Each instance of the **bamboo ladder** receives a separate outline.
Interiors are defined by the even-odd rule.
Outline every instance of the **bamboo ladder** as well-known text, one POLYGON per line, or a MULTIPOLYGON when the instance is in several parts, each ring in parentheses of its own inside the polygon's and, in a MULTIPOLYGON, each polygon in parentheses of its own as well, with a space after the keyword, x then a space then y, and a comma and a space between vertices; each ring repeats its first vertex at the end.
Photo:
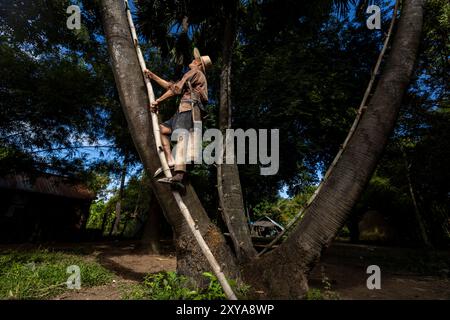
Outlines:
POLYGON ((306 210, 311 204, 321 189, 324 183, 336 165, 343 152, 346 148, 350 139, 353 135, 358 125, 362 115, 367 108, 366 104, 370 94, 386 50, 394 27, 399 6, 400 0, 396 0, 396 2, 393 10, 393 14, 387 34, 373 71, 369 82, 351 128, 344 142, 341 146, 336 156, 328 169, 319 186, 308 200, 306 204, 292 220, 288 224, 284 230, 257 255, 258 256, 263 254, 271 248, 280 240, 282 236, 288 232, 291 228, 304 214, 306 210))
MULTIPOLYGON (((228 300, 238 300, 215 258, 200 232, 181 196, 178 191, 172 191, 172 192, 176 202, 191 231, 212 269, 223 289, 228 300)), ((150 105, 155 99, 153 89, 150 80, 145 76, 144 71, 146 67, 145 61, 142 52, 140 48, 136 31, 129 6, 128 0, 124 0, 127 17, 133 42, 135 48, 147 89, 147 93, 150 105)), ((166 177, 172 177, 162 146, 160 133, 158 116, 153 111, 151 113, 152 126, 158 154, 164 173, 166 177)))

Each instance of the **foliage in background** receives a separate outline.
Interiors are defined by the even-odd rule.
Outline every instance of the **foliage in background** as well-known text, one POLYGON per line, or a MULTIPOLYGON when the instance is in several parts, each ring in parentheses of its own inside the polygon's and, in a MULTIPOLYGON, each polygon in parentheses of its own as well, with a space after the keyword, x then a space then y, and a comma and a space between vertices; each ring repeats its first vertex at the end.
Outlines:
POLYGON ((59 174, 85 182, 95 192, 99 190, 97 175, 114 174, 121 169, 114 164, 124 159, 131 164, 138 162, 138 157, 126 126, 126 122, 118 98, 97 8, 94 1, 72 0, 25 0, 21 1, 1 1, 0 6, 0 83, 0 174, 23 172, 31 174, 42 171, 59 174), (69 30, 66 25, 67 16, 66 9, 71 3, 81 6, 81 30, 69 30))
POLYGON ((108 76, 103 72, 102 65, 106 60, 106 51, 95 38, 96 31, 92 24, 92 13, 84 9, 82 29, 76 32, 70 31, 66 26, 66 8, 72 3, 68 0, 34 1, 27 0, 18 2, 2 1, 0 5, 0 72, 2 76, 0 82, 0 140, 2 145, 9 150, 13 157, 2 157, 1 171, 21 170, 37 168, 44 170, 51 166, 53 172, 64 171, 76 171, 83 167, 83 156, 74 157, 75 147, 79 144, 93 142, 103 135, 104 124, 107 118, 105 112, 108 102, 106 98, 108 76), (64 150, 68 151, 66 158, 60 157, 58 152, 64 150), (30 165, 24 168, 21 164, 30 165))
POLYGON ((105 213, 106 207, 104 200, 98 200, 94 202, 93 202, 91 206, 90 205, 89 218, 86 225, 87 230, 88 229, 101 229, 102 227, 103 218, 105 213))
POLYGON ((306 204, 308 199, 313 193, 316 188, 314 187, 308 187, 306 192, 298 194, 292 198, 280 198, 274 202, 272 201, 264 201, 258 204, 253 210, 253 220, 256 220, 265 216, 267 216, 271 218, 282 225, 285 226, 299 213, 306 204))
POLYGON ((397 125, 378 167, 375 175, 356 209, 366 206, 379 210, 393 222, 404 243, 421 244, 419 227, 420 219, 424 225, 426 234, 433 246, 444 247, 450 243, 450 170, 448 170, 448 162, 450 158, 450 87, 450 62, 448 58, 450 54, 450 3, 444 0, 431 0, 426 2, 425 10, 424 29, 414 80, 411 84, 410 89, 404 98, 397 125), (416 199, 419 218, 415 217, 415 209, 412 202, 411 189, 416 199))
MULTIPOLYGON (((152 201, 156 201, 150 187, 150 183, 146 174, 142 173, 131 176, 125 187, 121 209, 121 219, 118 229, 121 235, 125 237, 134 237, 140 232, 147 219, 152 201)), ((87 229, 95 229, 102 230, 105 236, 108 234, 114 223, 116 206, 119 196, 115 194, 107 200, 100 199, 93 203, 90 209, 90 214, 87 225, 87 229)))
MULTIPOLYGON (((369 78, 378 50, 380 39, 380 33, 368 31, 364 25, 355 20, 339 19, 333 14, 317 16, 309 16, 307 11, 286 13, 299 16, 298 22, 274 25, 277 18, 269 8, 277 12, 282 11, 283 6, 278 7, 275 1, 267 1, 262 9, 251 13, 243 28, 242 40, 237 47, 233 61, 234 74, 232 83, 234 126, 242 128, 276 128, 280 130, 280 169, 277 175, 268 177, 258 176, 256 170, 247 166, 241 170, 241 180, 250 204, 255 205, 264 198, 272 202, 277 191, 286 186, 290 196, 303 192, 307 187, 318 183, 318 172, 324 173, 343 141, 352 122, 369 78), (272 31, 268 26, 275 26, 272 31)), ((312 8, 317 3, 311 1, 312 8)))

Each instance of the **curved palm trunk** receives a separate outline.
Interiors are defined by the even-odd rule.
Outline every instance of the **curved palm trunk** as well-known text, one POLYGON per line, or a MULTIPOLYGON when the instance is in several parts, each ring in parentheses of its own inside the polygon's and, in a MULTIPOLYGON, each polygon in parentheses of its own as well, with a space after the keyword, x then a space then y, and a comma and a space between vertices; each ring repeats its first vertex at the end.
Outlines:
MULTIPOLYGON (((123 111, 134 143, 145 169, 151 173, 155 172, 160 165, 159 159, 156 149, 148 108, 148 98, 136 52, 133 44, 126 16, 124 2, 115 0, 100 0, 100 7, 101 17, 111 59, 112 68, 123 111)), ((201 271, 209 270, 209 266, 187 225, 174 199, 170 187, 156 182, 152 178, 151 186, 166 217, 173 229, 177 254, 177 270, 181 273, 192 277, 198 281, 202 280, 201 271)), ((218 261, 223 266, 223 270, 227 276, 235 278, 238 274, 235 259, 225 241, 222 235, 214 224, 212 224, 192 187, 188 185, 183 200, 191 213, 208 245, 218 261)))
MULTIPOLYGON (((223 218, 226 224, 232 240, 237 257, 240 262, 245 262, 250 260, 256 253, 251 240, 250 233, 245 215, 245 211, 241 186, 238 167, 236 163, 232 164, 219 164, 217 167, 217 181, 220 209, 223 218)), ((236 34, 234 13, 231 13, 226 19, 224 26, 224 30, 222 58, 222 69, 220 77, 220 99, 219 122, 220 130, 225 134, 225 130, 231 127, 231 65, 232 55, 236 34)), ((235 3, 235 8, 239 4, 235 3)))
POLYGON ((302 298, 308 289, 307 280, 308 274, 321 255, 321 251, 329 245, 339 229, 345 222, 351 210, 363 191, 373 172, 387 142, 396 120, 402 99, 411 77, 420 41, 423 15, 423 0, 408 0, 403 3, 402 14, 389 57, 370 103, 347 147, 315 199, 306 211, 303 219, 295 228, 288 239, 273 251, 252 262, 245 271, 244 278, 256 287, 264 291, 266 296, 274 298, 302 298), (283 279, 278 278, 281 274, 283 279))

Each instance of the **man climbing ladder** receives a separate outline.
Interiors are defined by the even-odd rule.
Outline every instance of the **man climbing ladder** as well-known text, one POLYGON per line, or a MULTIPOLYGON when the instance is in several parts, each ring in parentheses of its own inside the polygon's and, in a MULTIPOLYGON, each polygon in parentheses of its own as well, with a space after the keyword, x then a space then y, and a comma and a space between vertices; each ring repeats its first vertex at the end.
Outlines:
MULTIPOLYGON (((158 76, 148 69, 144 70, 146 76, 157 83, 167 91, 164 94, 153 102, 150 107, 152 112, 157 112, 159 108, 159 104, 166 99, 176 95, 181 95, 181 100, 176 112, 170 119, 160 124, 161 140, 163 149, 168 162, 169 167, 174 169, 175 176, 171 177, 165 177, 158 180, 159 182, 168 183, 179 190, 183 190, 184 186, 183 182, 185 178, 188 143, 182 134, 177 135, 177 146, 174 160, 170 145, 170 136, 176 129, 183 129, 192 132, 195 123, 201 123, 201 112, 204 111, 203 105, 208 102, 207 80, 205 75, 206 71, 212 64, 209 56, 201 56, 198 49, 194 49, 194 59, 189 65, 190 70, 178 82, 174 83, 165 80, 158 76)), ((155 172, 155 177, 162 172, 162 167, 155 172)))
MULTIPOLYGON (((231 300, 236 300, 237 298, 232 289, 221 267, 215 258, 208 245, 204 239, 199 229, 191 215, 180 194, 177 190, 172 190, 172 194, 175 201, 188 226, 210 266, 222 287, 227 298, 231 300)), ((169 168, 165 154, 162 145, 158 118, 156 113, 151 112, 150 122, 151 121, 154 137, 155 145, 162 168, 162 171, 166 177, 172 177, 172 173, 169 168)), ((132 39, 142 74, 145 75, 144 71, 147 69, 143 55, 139 45, 138 37, 134 25, 130 9, 127 0, 125 0, 124 3, 126 13, 126 17, 131 34, 132 39)), ((155 99, 152 86, 149 79, 145 77, 145 83, 148 99, 151 105, 155 99)), ((119 6, 120 2, 103 0, 109 5, 114 6, 119 6)), ((117 19, 121 19, 120 14, 117 19)), ((206 63, 204 69, 206 71, 206 63)), ((196 55, 200 57, 197 53, 196 55)))

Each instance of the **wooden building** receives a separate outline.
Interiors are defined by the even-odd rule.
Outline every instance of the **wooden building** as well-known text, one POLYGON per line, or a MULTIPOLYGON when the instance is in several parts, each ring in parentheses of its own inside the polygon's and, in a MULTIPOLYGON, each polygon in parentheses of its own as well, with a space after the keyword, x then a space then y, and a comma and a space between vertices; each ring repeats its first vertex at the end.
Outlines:
POLYGON ((73 241, 81 239, 89 214, 89 207, 96 196, 84 186, 78 183, 72 183, 66 178, 59 176, 46 174, 33 177, 23 174, 19 175, 0 177, 0 242, 5 243, 73 241))

